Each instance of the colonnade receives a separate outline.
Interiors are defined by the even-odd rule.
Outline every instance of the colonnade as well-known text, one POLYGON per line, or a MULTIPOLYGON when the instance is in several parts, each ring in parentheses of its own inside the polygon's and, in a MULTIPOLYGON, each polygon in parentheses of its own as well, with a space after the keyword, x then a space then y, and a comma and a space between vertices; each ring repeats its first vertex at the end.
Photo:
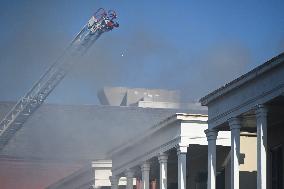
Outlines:
MULTIPOLYGON (((178 189, 186 189, 186 162, 187 146, 178 146, 180 145, 176 146, 177 151, 178 173, 178 189)), ((162 152, 158 154, 157 158, 159 163, 159 167, 160 171, 159 172, 160 176, 159 183, 160 189, 167 189, 167 173, 168 155, 166 152, 162 152)), ((149 189, 150 183, 150 173, 151 165, 149 161, 145 161, 139 165, 142 177, 141 184, 141 188, 139 189, 149 189)), ((133 179, 135 175, 134 173, 134 169, 129 168, 131 169, 128 169, 122 174, 126 176, 126 189, 133 189, 133 179)), ((118 185, 120 176, 114 175, 110 177, 111 187, 111 189, 118 189, 118 185)))
MULTIPOLYGON (((267 108, 263 105, 258 105, 255 111, 256 118, 257 136, 257 189, 266 189, 266 181, 267 159, 266 161, 267 155, 267 108)), ((231 134, 231 150, 230 154, 231 160, 231 189, 239 189, 239 169, 240 147, 240 137, 241 121, 239 116, 228 119, 228 123, 230 128, 231 134)), ((207 189, 216 189, 216 141, 218 133, 217 129, 207 129, 205 132, 207 137, 208 145, 208 176, 207 189)))

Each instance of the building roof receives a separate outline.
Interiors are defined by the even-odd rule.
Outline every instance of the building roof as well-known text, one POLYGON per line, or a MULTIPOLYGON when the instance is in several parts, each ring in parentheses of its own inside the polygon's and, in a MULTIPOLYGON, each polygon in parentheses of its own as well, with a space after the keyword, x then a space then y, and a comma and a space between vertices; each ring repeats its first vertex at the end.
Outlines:
MULTIPOLYGON (((43 104, 15 135, 0 153, 0 156, 17 157, 28 159, 39 159, 62 160, 66 161, 103 159, 108 151, 119 144, 127 140, 132 136, 143 132, 148 128, 158 123, 164 119, 173 115, 178 112, 202 114, 207 114, 207 110, 200 110, 196 109, 192 110, 160 109, 133 107, 95 106, 97 105, 65 105, 43 104)), ((13 104, 9 102, 2 102, 0 105, 0 117, 1 119, 13 104)))
POLYGON ((284 64, 284 53, 281 53, 270 60, 252 70, 247 73, 228 83, 214 91, 210 93, 204 97, 200 99, 201 104, 205 106, 206 106, 211 102, 218 98, 224 94, 229 92, 253 80, 263 74, 279 66, 284 64))

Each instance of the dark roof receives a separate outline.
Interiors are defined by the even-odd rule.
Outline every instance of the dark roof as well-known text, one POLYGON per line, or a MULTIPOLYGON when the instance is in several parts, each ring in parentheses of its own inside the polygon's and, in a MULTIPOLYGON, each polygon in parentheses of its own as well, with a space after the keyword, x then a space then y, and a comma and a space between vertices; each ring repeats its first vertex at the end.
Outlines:
POLYGON ((234 80, 228 83, 214 91, 205 96, 200 99, 201 104, 206 106, 209 103, 217 98, 221 95, 226 93, 250 81, 254 79, 260 75, 280 65, 284 64, 284 53, 282 53, 276 56, 259 66, 250 71, 234 80))
MULTIPOLYGON (((66 105, 44 104, 34 114, 14 136, 0 154, 0 156, 6 156, 36 159, 56 159, 85 160, 100 159, 105 157, 105 153, 114 147, 127 140, 132 136, 143 132, 150 127, 177 113, 207 114, 207 110, 197 110, 156 109, 150 108, 105 106, 87 105, 66 105)), ((11 107, 13 103, 0 102, 0 118, 7 112, 6 108, 11 107)))

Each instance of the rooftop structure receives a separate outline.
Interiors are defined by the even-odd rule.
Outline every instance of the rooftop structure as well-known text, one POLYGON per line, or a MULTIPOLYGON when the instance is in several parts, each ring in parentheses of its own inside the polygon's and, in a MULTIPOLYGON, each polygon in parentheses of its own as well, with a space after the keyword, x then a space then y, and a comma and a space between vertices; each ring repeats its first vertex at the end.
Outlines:
POLYGON ((187 103, 181 102, 181 96, 179 91, 175 90, 154 89, 138 88, 116 87, 105 87, 98 92, 98 97, 102 105, 117 106, 133 106, 147 108, 157 108, 180 109, 202 109, 206 110, 206 108, 201 106, 198 102, 187 103))

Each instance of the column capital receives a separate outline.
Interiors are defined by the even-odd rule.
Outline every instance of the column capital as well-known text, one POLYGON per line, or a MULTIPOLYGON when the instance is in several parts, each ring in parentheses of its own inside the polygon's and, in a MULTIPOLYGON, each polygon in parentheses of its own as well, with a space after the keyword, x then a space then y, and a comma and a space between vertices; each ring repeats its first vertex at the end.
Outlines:
POLYGON ((134 173, 133 169, 129 168, 130 169, 126 169, 124 173, 127 179, 128 178, 133 178, 134 177, 134 173))
POLYGON ((177 146, 176 144, 177 154, 177 155, 184 154, 188 153, 187 152, 187 147, 189 146, 182 146, 178 144, 177 146))
POLYGON ((263 105, 264 104, 259 104, 258 106, 257 104, 255 111, 256 117, 266 117, 267 115, 268 110, 267 106, 263 105))
POLYGON ((163 152, 161 153, 159 153, 158 158, 159 163, 167 163, 168 158, 168 154, 167 154, 163 152))
POLYGON ((145 161, 147 162, 144 162, 141 166, 141 170, 142 172, 147 171, 145 172, 150 171, 150 166, 149 162, 145 161))
POLYGON ((231 117, 233 118, 228 119, 228 123, 230 128, 230 130, 239 129, 241 128, 241 122, 240 118, 236 117, 231 117))
POLYGON ((207 139, 207 141, 214 140, 216 140, 218 135, 218 131, 214 129, 207 129, 203 132, 205 132, 207 139))

